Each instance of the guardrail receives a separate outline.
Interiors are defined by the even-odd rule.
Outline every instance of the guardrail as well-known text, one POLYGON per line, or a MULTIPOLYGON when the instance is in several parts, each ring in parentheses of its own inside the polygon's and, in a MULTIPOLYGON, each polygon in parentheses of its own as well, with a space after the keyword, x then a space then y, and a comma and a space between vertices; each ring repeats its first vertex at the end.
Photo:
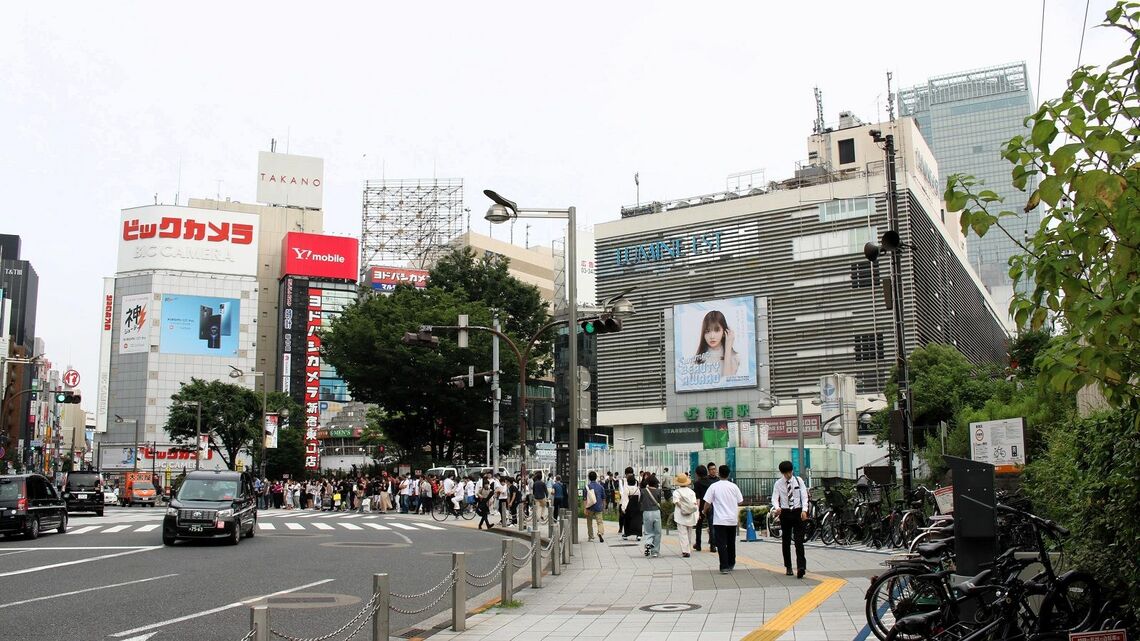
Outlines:
POLYGON ((558 519, 548 519, 547 543, 544 547, 536 522, 530 530, 530 540, 521 556, 516 555, 516 541, 512 539, 503 540, 501 557, 489 572, 482 574, 471 573, 466 568, 466 555, 462 552, 452 552, 452 569, 441 581, 428 590, 417 594, 402 594, 391 591, 389 575, 385 573, 374 574, 372 594, 366 604, 346 623, 330 633, 316 637, 297 637, 271 628, 269 605, 256 605, 250 607, 250 630, 238 641, 270 641, 274 639, 289 641, 348 641, 355 638, 370 623, 370 641, 388 641, 390 634, 390 612, 413 616, 429 611, 441 602, 447 595, 451 594, 451 630, 466 631, 466 609, 467 587, 484 588, 500 583, 500 601, 507 604, 515 595, 514 574, 529 563, 531 567, 531 588, 542 588, 543 570, 548 559, 551 576, 559 576, 572 553, 569 514, 564 514, 558 519), (428 598, 432 600, 422 607, 396 605, 394 601, 408 602, 428 598))

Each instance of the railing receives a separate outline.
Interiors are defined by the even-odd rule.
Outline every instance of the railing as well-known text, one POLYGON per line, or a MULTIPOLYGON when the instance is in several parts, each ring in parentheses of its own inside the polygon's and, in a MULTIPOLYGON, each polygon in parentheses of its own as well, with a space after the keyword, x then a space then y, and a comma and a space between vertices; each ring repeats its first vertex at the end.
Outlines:
POLYGON ((762 505, 769 504, 773 485, 780 477, 747 477, 745 478, 734 478, 735 482, 739 487, 744 498, 745 504, 750 505, 762 505))
POLYGON ((271 628, 269 605, 255 605, 250 608, 250 630, 238 641, 269 641, 274 638, 289 641, 348 641, 355 638, 370 623, 370 641, 387 641, 390 636, 390 612, 416 616, 430 610, 451 594, 451 630, 465 631, 467 587, 486 588, 498 582, 501 588, 500 600, 503 604, 511 601, 516 591, 514 580, 516 571, 530 564, 532 589, 542 588, 543 572, 548 559, 551 576, 561 575, 561 568, 573 554, 568 533, 570 525, 569 514, 557 519, 549 519, 547 542, 544 546, 536 524, 530 531, 530 540, 521 556, 516 554, 516 540, 503 539, 501 556, 491 570, 480 575, 466 570, 466 555, 462 552, 452 552, 452 570, 432 588, 417 594, 402 594, 390 591, 389 574, 373 574, 373 592, 367 603, 346 623, 330 633, 315 637, 297 637, 271 628), (397 605, 393 601, 409 602, 422 600, 431 599, 421 607, 397 605))

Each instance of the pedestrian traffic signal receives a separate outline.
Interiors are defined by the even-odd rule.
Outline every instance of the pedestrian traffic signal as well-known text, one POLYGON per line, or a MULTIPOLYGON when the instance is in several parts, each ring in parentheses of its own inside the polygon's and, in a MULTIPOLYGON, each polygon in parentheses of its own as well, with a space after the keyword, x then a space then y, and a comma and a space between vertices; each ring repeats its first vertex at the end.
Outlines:
POLYGON ((56 403, 67 404, 79 404, 81 401, 81 396, 77 393, 69 391, 58 391, 54 393, 54 399, 56 403))
POLYGON ((584 334, 593 335, 619 332, 622 328, 622 321, 609 315, 596 318, 588 319, 579 322, 584 334))

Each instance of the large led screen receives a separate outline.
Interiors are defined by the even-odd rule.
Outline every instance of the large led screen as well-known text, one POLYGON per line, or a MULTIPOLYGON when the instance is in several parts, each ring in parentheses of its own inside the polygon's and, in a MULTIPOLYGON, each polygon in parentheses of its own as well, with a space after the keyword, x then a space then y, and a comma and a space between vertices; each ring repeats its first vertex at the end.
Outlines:
POLYGON ((240 300, 232 299, 164 294, 162 298, 162 325, 160 339, 160 352, 168 354, 180 354, 210 356, 233 356, 238 354, 240 318, 240 300))
POLYGON ((756 323, 754 297, 748 296, 695 303, 674 305, 673 312, 674 360, 675 389, 677 393, 750 387, 757 386, 756 323))

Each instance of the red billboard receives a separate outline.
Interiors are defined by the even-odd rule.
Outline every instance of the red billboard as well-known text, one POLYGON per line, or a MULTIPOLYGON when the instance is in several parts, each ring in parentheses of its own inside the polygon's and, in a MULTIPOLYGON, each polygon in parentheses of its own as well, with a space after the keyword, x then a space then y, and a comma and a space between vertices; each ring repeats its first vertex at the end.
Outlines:
POLYGON ((427 286, 429 275, 429 270, 382 266, 374 266, 369 268, 368 274, 372 289, 379 291, 393 291, 397 285, 404 284, 411 285, 419 289, 427 286))
POLYGON ((288 232, 283 240, 281 276, 287 275, 356 281, 359 274, 359 243, 357 238, 297 232, 288 232))
POLYGON ((308 311, 304 395, 306 419, 305 446, 305 470, 310 471, 320 471, 320 456, 318 435, 320 410, 320 353, 321 341, 319 333, 322 323, 322 289, 311 287, 308 291, 309 300, 307 306, 308 311))

